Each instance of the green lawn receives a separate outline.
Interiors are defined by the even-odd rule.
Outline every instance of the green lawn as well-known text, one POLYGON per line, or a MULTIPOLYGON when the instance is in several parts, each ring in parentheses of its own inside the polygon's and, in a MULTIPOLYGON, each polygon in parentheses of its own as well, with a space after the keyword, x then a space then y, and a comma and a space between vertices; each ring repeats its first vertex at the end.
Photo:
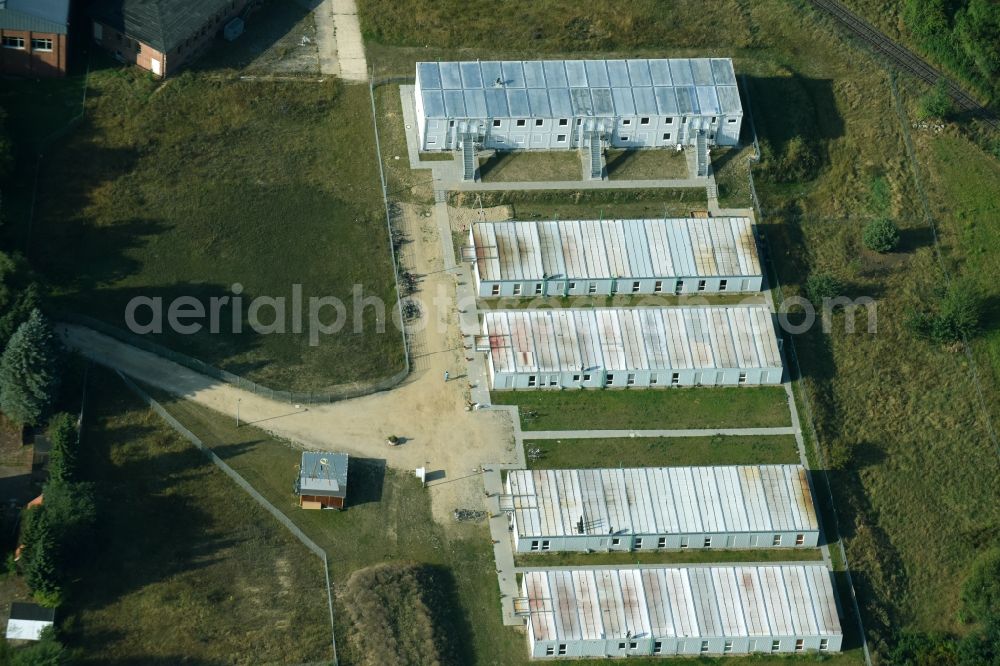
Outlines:
POLYGON ((673 551, 566 553, 532 553, 516 554, 515 564, 519 567, 592 566, 619 565, 682 564, 719 564, 724 563, 761 562, 816 561, 822 560, 822 551, 817 548, 793 549, 727 550, 712 549, 673 551))
POLYGON ((565 181, 580 181, 582 176, 582 164, 579 154, 575 151, 504 151, 494 153, 490 158, 480 161, 480 176, 484 182, 565 181))
POLYGON ((681 179, 688 178, 687 153, 670 150, 607 150, 606 155, 606 162, 609 180, 620 180, 633 179, 642 180, 681 179))
POLYGON ((528 457, 528 468, 537 469, 682 466, 703 465, 795 464, 800 461, 794 436, 726 436, 671 438, 651 438, 647 437, 543 440, 525 440, 526 453, 536 448, 540 454, 534 459, 528 457))
POLYGON ((84 478, 96 484, 100 508, 93 558, 81 560, 67 605, 60 610, 61 639, 80 656, 74 663, 228 663, 235 664, 320 661, 330 658, 330 626, 322 563, 191 445, 175 433, 128 390, 114 374, 94 369, 90 374, 83 456, 84 478))
POLYGON ((523 430, 627 429, 676 429, 790 426, 790 415, 784 390, 780 387, 756 387, 752 388, 699 388, 670 390, 498 391, 491 394, 494 404, 519 405, 523 430))
MULTIPOLYGON (((150 340, 277 389, 314 390, 347 382, 379 379, 402 368, 401 335, 390 322, 383 335, 375 331, 386 319, 371 306, 356 318, 352 288, 359 284, 365 296, 381 297, 390 313, 395 293, 375 158, 368 88, 336 83, 247 81, 206 73, 184 72, 161 86, 136 70, 113 67, 91 72, 86 118, 65 141, 48 149, 41 174, 29 257, 54 287, 55 305, 123 328, 126 303, 138 296, 163 299, 164 320, 171 300, 192 295, 209 311, 212 297, 232 296, 231 284, 242 284, 241 332, 236 332, 229 303, 221 307, 219 334, 210 334, 208 325, 194 335, 169 332, 149 336, 150 340), (320 335, 316 346, 309 341, 309 299, 334 295, 346 304, 343 329, 335 335, 320 335), (258 295, 286 299, 285 333, 259 333, 249 326, 249 302, 258 295), (305 324, 301 333, 294 332, 292 293, 301 284, 305 324)), ((27 219, 13 215, 11 234, 26 241, 27 219)), ((275 319, 274 311, 266 302, 258 317, 265 326, 275 319)), ((335 318, 332 306, 322 312, 324 323, 335 318)), ((150 313, 142 308, 137 319, 148 322, 150 313)))

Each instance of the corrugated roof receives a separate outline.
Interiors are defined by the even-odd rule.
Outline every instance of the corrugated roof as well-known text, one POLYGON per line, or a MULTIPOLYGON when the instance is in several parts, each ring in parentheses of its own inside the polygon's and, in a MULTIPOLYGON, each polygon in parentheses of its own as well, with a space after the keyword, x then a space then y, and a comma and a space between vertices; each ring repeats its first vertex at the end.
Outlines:
POLYGON ((70 0, 0 0, 0 29, 19 30, 60 34, 66 34, 68 29, 70 0))
POLYGON ((303 452, 301 457, 298 490, 302 493, 343 497, 346 493, 349 456, 344 453, 322 452, 303 452))
POLYGON ((489 338, 494 370, 499 373, 569 372, 593 370, 612 371, 718 369, 781 369, 782 365, 770 311, 765 306, 725 306, 715 307, 606 308, 518 310, 499 310, 484 313, 485 330, 489 338), (572 335, 556 335, 553 331, 571 331, 572 335))
POLYGON ((758 277, 762 275, 751 220, 743 217, 706 218, 629 219, 597 221, 568 220, 560 221, 517 221, 476 223, 472 230, 480 279, 486 281, 525 281, 551 278, 570 279, 607 279, 711 277, 758 277))
POLYGON ((750 466, 688 467, 616 469, 511 470, 507 478, 507 492, 511 496, 519 538, 542 538, 581 535, 634 534, 692 534, 770 532, 806 532, 819 530, 805 467, 798 465, 759 465, 750 466))
POLYGON ((528 598, 529 628, 535 641, 563 642, 634 637, 673 638, 716 638, 822 636, 842 636, 830 572, 822 565, 762 565, 758 566, 702 566, 613 569, 531 570, 523 573, 522 591, 528 598))
POLYGON ((610 116, 700 114, 709 115, 719 113, 734 115, 742 113, 731 59, 668 59, 594 60, 419 62, 415 68, 426 118, 446 118, 610 116), (440 91, 450 89, 487 91, 486 113, 473 114, 471 107, 465 116, 455 116, 441 101, 440 91), (521 91, 513 98, 500 94, 490 103, 489 91, 521 91))
POLYGON ((92 18, 118 30, 128 36, 164 53, 171 51, 191 37, 220 12, 228 11, 232 0, 99 0, 90 11, 92 18))

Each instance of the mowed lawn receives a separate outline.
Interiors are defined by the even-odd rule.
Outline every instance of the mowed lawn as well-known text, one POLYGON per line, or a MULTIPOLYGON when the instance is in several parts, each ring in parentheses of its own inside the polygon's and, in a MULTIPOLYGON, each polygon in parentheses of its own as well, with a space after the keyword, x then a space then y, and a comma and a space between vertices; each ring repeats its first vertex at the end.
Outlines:
POLYGON ((791 418, 784 389, 780 387, 711 388, 626 390, 495 391, 491 395, 494 404, 519 405, 523 430, 579 430, 679 429, 773 427, 791 426, 791 418))
POLYGON ((67 605, 59 611, 61 636, 79 658, 74 662, 90 664, 215 663, 237 664, 323 661, 331 658, 331 636, 322 562, 295 539, 241 489, 135 397, 113 373, 94 370, 90 374, 82 460, 86 479, 95 481, 100 508, 93 557, 80 563, 67 605))
MULTIPOLYGON (((376 161, 368 89, 334 82, 252 81, 208 73, 184 72, 161 86, 136 70, 110 67, 91 73, 85 120, 45 154, 38 187, 38 201, 30 239, 30 258, 55 288, 55 306, 124 328, 126 304, 135 297, 162 299, 163 333, 148 335, 152 341, 274 388, 309 391, 343 383, 376 379, 398 372, 404 358, 399 331, 388 319, 396 298, 376 161), (241 286, 241 305, 221 300, 218 333, 210 333, 208 316, 198 319, 203 329, 193 334, 174 332, 166 322, 170 304, 177 297, 194 297, 211 313, 211 298, 234 297, 233 284, 241 286), (319 313, 322 323, 344 322, 340 331, 309 344, 310 296, 338 298, 346 305, 342 314, 327 306, 319 313), (250 305, 255 296, 284 299, 283 318, 266 302, 256 315, 260 325, 284 322, 284 332, 259 332, 250 327, 250 305), (353 291, 382 300, 386 307, 354 308, 353 291), (302 288, 302 328, 294 317, 293 290, 302 288)), ((151 322, 152 313, 144 305, 135 315, 138 322, 151 322)))
POLYGON ((793 435, 775 436, 727 436, 668 438, 647 437, 540 440, 525 440, 528 468, 543 469, 623 467, 647 467, 721 465, 795 464, 800 462, 796 443, 793 435))

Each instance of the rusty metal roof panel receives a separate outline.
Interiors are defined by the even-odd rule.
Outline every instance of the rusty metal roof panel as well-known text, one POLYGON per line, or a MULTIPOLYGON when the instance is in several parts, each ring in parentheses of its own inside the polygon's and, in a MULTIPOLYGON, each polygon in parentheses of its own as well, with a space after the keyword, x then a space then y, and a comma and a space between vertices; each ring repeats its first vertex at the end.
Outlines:
POLYGON ((778 531, 809 532, 819 530, 805 471, 800 465, 740 466, 557 470, 514 470, 508 474, 509 484, 516 496, 518 538, 545 538, 578 535, 581 518, 585 534, 599 536, 612 532, 624 534, 731 534, 778 531))
POLYGON ((536 641, 612 640, 640 636, 652 638, 718 638, 812 636, 843 635, 836 611, 834 591, 829 571, 823 565, 748 565, 742 566, 696 565, 692 566, 553 570, 528 570, 523 574, 522 591, 528 598, 530 630, 536 641))

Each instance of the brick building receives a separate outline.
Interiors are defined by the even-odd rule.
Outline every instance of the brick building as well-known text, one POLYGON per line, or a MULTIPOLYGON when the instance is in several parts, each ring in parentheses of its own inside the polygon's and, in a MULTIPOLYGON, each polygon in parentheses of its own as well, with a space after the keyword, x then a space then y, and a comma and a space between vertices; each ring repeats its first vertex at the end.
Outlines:
POLYGON ((67 38, 69 19, 70 0, 0 0, 0 74, 39 77, 56 77, 65 75, 67 66, 67 38))
POLYGON ((247 6, 256 0, 99 0, 91 10, 94 41, 121 61, 135 64, 162 78, 199 56, 229 21, 241 15, 247 6))

